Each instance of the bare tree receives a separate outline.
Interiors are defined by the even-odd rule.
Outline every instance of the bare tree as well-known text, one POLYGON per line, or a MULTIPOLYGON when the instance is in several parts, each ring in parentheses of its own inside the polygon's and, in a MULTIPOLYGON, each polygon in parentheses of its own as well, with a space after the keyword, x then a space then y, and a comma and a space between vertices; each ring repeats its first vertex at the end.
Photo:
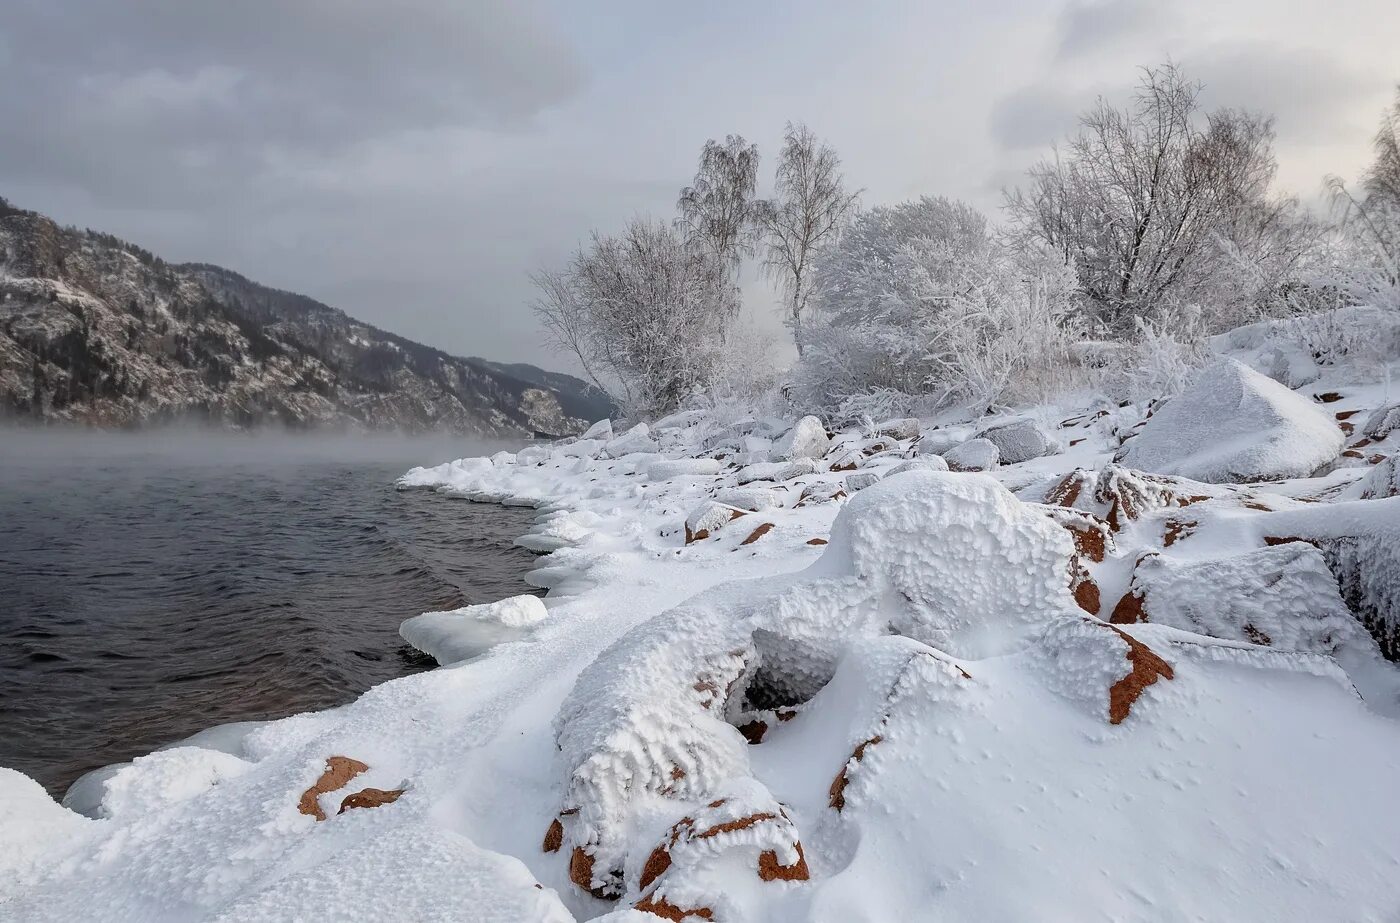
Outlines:
POLYGON ((690 245, 663 223, 635 218, 617 238, 594 234, 589 244, 579 250, 565 270, 535 273, 532 279, 540 292, 533 307, 555 348, 575 354, 588 377, 617 401, 629 416, 648 417, 670 411, 707 383, 720 354, 719 345, 734 313, 734 290, 723 267, 711 252, 690 245))
POLYGON ((759 155, 758 148, 738 135, 728 135, 723 144, 710 139, 703 147, 693 184, 682 190, 677 203, 680 214, 677 224, 684 229, 687 240, 703 244, 732 278, 737 275, 741 257, 751 252, 751 228, 759 155))
POLYGON ((855 205, 860 191, 846 192, 838 154, 802 124, 788 123, 777 168, 773 199, 757 202, 753 213, 765 245, 764 269, 779 283, 783 291, 785 322, 791 327, 799 356, 805 348, 804 323, 812 290, 812 265, 815 252, 838 234, 842 221, 855 205))
POLYGON ((1192 302, 1226 314, 1241 307, 1238 287, 1229 285, 1234 265, 1242 258, 1258 264, 1264 284, 1276 283, 1300 257, 1308 242, 1296 219, 1296 201, 1269 195, 1275 172, 1272 119, 1227 108, 1203 114, 1199 102, 1200 85, 1189 81, 1174 64, 1145 69, 1131 106, 1119 110, 1103 100, 1080 118, 1080 130, 1055 157, 1031 168, 1028 187, 1007 194, 1007 205, 1015 228, 1028 242, 1047 246, 1075 266, 1093 313, 1118 332, 1131 330, 1135 317, 1148 316, 1175 303, 1192 302))

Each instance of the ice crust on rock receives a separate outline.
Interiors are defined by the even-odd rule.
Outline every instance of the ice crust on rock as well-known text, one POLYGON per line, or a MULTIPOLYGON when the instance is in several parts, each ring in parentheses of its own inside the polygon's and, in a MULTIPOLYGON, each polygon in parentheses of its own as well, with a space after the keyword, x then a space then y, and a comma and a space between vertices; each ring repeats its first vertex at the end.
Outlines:
POLYGON ((619 458, 627 455, 641 453, 654 453, 660 450, 659 444, 650 435, 651 431, 646 423, 638 423, 624 433, 609 440, 604 444, 604 449, 611 458, 619 458))
POLYGON ((830 447, 830 441, 823 423, 815 416, 807 416, 802 418, 781 438, 775 443, 770 453, 774 461, 788 461, 801 458, 816 459, 823 457, 830 447))
POLYGON ((1125 466, 1161 474, 1182 476, 1211 483, 1238 483, 1306 477, 1335 459, 1345 439, 1335 420, 1309 400, 1235 360, 1224 357, 1197 374, 1187 388, 1156 411, 1141 431, 1124 445, 1114 459, 1125 466))
POLYGON ((1016 464, 1049 455, 1057 454, 1063 450, 1062 446, 1033 419, 1022 419, 997 424, 990 426, 978 433, 978 437, 992 442, 998 448, 998 461, 1002 464, 1016 464))
POLYGON ((1000 454, 996 444, 985 438, 974 438, 961 443, 942 453, 942 458, 950 470, 964 472, 981 472, 990 470, 998 466, 1000 454))
POLYGON ((670 460, 653 463, 647 470, 648 479, 654 481, 666 480, 672 478, 691 476, 704 476, 716 474, 721 470, 722 466, 718 460, 706 458, 691 458, 670 460))

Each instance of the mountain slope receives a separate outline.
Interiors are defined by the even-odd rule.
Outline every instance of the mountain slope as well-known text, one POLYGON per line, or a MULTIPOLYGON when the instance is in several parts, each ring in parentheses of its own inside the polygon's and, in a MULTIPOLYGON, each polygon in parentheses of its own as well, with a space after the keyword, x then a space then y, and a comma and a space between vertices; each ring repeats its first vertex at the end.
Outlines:
POLYGON ((612 410, 608 400, 579 379, 525 365, 506 365, 451 355, 368 325, 311 298, 262 286, 228 270, 205 264, 172 264, 110 235, 64 227, 37 213, 16 209, 0 198, 0 415, 30 421, 66 421, 125 427, 180 421, 198 421, 235 427, 278 425, 299 428, 438 430, 495 435, 570 432, 612 410))

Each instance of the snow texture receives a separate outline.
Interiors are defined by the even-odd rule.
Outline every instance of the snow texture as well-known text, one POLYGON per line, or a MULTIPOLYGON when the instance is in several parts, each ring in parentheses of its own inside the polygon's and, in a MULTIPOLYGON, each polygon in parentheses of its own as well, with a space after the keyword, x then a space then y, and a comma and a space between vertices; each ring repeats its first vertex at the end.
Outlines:
POLYGON ((816 459, 823 457, 831 446, 825 427, 816 416, 806 416, 797 421, 790 431, 773 446, 771 454, 774 461, 783 461, 803 458, 816 459))

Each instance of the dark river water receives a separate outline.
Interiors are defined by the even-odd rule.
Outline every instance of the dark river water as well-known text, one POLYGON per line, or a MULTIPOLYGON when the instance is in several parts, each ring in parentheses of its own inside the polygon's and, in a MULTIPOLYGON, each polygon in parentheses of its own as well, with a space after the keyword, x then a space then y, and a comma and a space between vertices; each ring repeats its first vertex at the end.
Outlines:
POLYGON ((502 446, 442 439, 237 436, 183 433, 134 436, 0 431, 0 764, 30 774, 57 796, 85 770, 134 757, 218 723, 278 717, 343 703, 376 683, 432 666, 397 637, 399 622, 413 614, 532 592, 521 579, 534 557, 510 543, 527 529, 535 511, 467 503, 419 491, 396 492, 392 481, 410 467, 494 450, 502 446))

